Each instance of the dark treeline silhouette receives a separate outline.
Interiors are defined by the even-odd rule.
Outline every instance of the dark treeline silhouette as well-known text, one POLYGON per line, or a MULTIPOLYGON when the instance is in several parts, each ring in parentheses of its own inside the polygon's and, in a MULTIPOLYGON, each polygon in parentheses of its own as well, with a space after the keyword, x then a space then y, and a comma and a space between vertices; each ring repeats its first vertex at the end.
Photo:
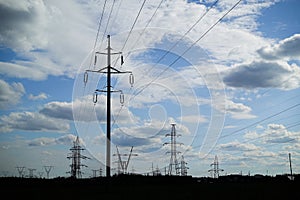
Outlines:
POLYGON ((6 177, 0 178, 1 195, 6 195, 11 199, 23 198, 28 199, 38 199, 42 200, 47 199, 81 199, 86 200, 99 199, 128 199, 132 200, 137 199, 162 199, 167 200, 172 199, 178 199, 182 200, 191 199, 219 199, 226 198, 243 200, 248 199, 256 200, 261 199, 299 199, 300 195, 300 175, 294 175, 293 181, 286 175, 267 176, 261 175, 246 176, 238 175, 233 175, 221 176, 218 178, 185 176, 153 176, 131 175, 117 175, 110 178, 102 177, 77 179, 73 178, 59 177, 50 179, 40 178, 28 178, 6 177))

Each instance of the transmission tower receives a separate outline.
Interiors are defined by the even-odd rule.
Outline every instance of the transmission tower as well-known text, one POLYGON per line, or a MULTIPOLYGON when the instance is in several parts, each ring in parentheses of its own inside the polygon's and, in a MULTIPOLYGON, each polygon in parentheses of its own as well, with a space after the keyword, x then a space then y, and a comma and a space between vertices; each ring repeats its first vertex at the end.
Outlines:
POLYGON ((48 179, 49 179, 49 175, 51 170, 53 167, 54 166, 44 166, 45 172, 46 170, 47 178, 48 179))
POLYGON ((220 171, 224 171, 224 170, 219 168, 219 165, 217 156, 216 154, 214 161, 210 166, 213 166, 213 168, 207 171, 209 172, 213 172, 213 178, 217 178, 219 177, 219 173, 220 171))
MULTIPOLYGON (((128 71, 121 71, 111 66, 111 55, 123 54, 121 53, 123 52, 111 52, 112 49, 110 45, 110 35, 107 36, 108 40, 107 52, 96 52, 96 54, 108 55, 107 56, 107 67, 105 67, 99 70, 86 70, 85 74, 84 75, 84 83, 86 84, 88 80, 88 72, 92 72, 101 73, 107 74, 107 83, 106 90, 100 89, 96 89, 93 98, 93 103, 97 103, 97 94, 103 92, 107 94, 107 122, 106 133, 107 137, 106 144, 106 176, 109 177, 111 176, 111 93, 116 92, 120 92, 120 102, 123 106, 124 100, 124 95, 122 91, 123 90, 113 90, 112 86, 111 85, 111 74, 117 74, 130 73, 129 80, 129 81, 131 85, 132 86, 134 82, 134 78, 132 72, 128 71)), ((97 56, 95 54, 95 59, 94 64, 96 65, 97 60, 97 56)), ((122 66, 124 62, 123 60, 123 56, 121 56, 121 64, 122 66)))
POLYGON ((69 156, 67 156, 67 158, 72 160, 72 162, 70 165, 71 169, 70 174, 71 172, 71 177, 76 178, 81 178, 82 176, 81 167, 87 167, 87 166, 81 163, 81 159, 88 159, 90 158, 81 154, 81 151, 86 150, 80 146, 80 144, 79 137, 77 136, 75 141, 73 142, 73 146, 74 147, 70 148, 71 152, 69 156))
POLYGON ((174 123, 170 125, 172 126, 171 131, 171 133, 170 134, 166 134, 166 137, 171 137, 171 142, 164 143, 163 145, 169 145, 171 146, 171 150, 172 151, 166 152, 171 154, 170 160, 168 172, 169 175, 173 175, 173 170, 175 170, 175 175, 180 175, 180 169, 179 164, 177 158, 177 154, 181 153, 175 149, 177 145, 182 145, 182 143, 177 143, 175 138, 180 136, 180 134, 177 135, 176 132, 175 125, 174 123))
POLYGON ((34 178, 33 172, 37 169, 30 168, 28 169, 29 171, 29 178, 34 178))
POLYGON ((22 167, 18 166, 15 168, 17 168, 19 175, 19 177, 24 177, 24 174, 25 168, 23 165, 22 167))
POLYGON ((39 171, 38 174, 40 179, 41 177, 42 179, 44 172, 39 171))
POLYGON ((186 166, 187 164, 184 159, 184 156, 182 155, 180 164, 181 176, 187 176, 187 171, 188 167, 186 166))
POLYGON ((127 173, 127 171, 130 159, 131 159, 131 156, 138 156, 138 154, 132 154, 133 148, 133 146, 132 146, 129 154, 120 154, 117 146, 116 145, 117 153, 118 154, 113 154, 113 156, 118 156, 118 174, 124 173, 123 174, 127 173), (128 161, 123 161, 122 156, 124 156, 128 157, 127 160, 128 161))

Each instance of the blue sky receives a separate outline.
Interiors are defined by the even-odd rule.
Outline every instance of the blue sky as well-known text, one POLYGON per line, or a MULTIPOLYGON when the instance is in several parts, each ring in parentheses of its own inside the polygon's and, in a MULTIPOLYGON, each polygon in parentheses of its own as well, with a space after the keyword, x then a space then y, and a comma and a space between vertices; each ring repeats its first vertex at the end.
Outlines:
MULTIPOLYGON (((183 156, 189 168, 187 173, 194 176, 209 176, 210 165, 217 154, 222 174, 264 174, 275 175, 289 172, 288 153, 292 156, 293 172, 299 173, 300 153, 299 93, 300 81, 300 26, 299 1, 294 0, 272 1, 241 1, 237 6, 233 7, 237 1, 229 0, 211 1, 162 1, 124 0, 106 1, 41 1, 0 1, 0 86, 0 176, 18 176, 17 167, 26 167, 24 172, 27 176, 30 169, 36 169, 33 173, 47 175, 43 166, 54 166, 49 176, 68 176, 70 160, 66 158, 77 135, 86 149, 83 153, 92 159, 84 161, 88 167, 83 169, 83 177, 91 177, 93 169, 105 168, 106 94, 99 94, 97 104, 92 103, 94 90, 106 87, 106 75, 89 72, 87 84, 83 82, 85 70, 106 68, 106 57, 97 54, 97 61, 94 66, 95 51, 106 52, 107 34, 111 35, 111 46, 115 52, 122 51, 125 61, 124 66, 119 64, 120 56, 112 56, 112 66, 122 71, 132 71, 135 81, 132 88, 128 80, 129 74, 114 75, 112 79, 114 90, 123 90, 125 103, 119 104, 119 93, 112 93, 112 154, 116 153, 116 144, 121 153, 129 153, 131 145, 136 156, 131 158, 128 171, 147 174, 153 166, 163 171, 170 161, 169 145, 162 145, 171 139, 164 136, 171 132, 171 123, 176 123, 177 141, 184 144, 178 146, 178 161, 183 156)), ((112 156, 112 173, 116 173, 116 158, 112 156)))

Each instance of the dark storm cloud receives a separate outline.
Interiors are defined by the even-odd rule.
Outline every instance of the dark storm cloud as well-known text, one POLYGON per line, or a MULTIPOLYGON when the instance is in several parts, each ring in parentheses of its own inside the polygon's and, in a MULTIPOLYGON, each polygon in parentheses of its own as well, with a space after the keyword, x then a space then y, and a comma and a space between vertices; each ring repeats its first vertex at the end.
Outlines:
POLYGON ((278 59, 287 58, 293 59, 294 58, 300 58, 300 34, 296 34, 294 35, 279 42, 279 43, 269 47, 265 47, 258 50, 258 53, 262 58, 270 60, 274 60, 278 59))
POLYGON ((285 63, 270 62, 262 61, 255 61, 248 64, 242 64, 232 68, 224 75, 223 80, 226 85, 233 87, 250 89, 259 88, 265 88, 269 87, 290 89, 291 88, 299 86, 299 78, 290 78, 299 72, 299 67, 295 66, 291 66, 285 63))

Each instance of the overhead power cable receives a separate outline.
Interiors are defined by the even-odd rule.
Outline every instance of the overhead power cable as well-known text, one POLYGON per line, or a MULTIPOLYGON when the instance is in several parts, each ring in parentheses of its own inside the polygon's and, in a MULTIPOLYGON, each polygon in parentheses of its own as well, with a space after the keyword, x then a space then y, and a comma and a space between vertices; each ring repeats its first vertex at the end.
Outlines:
POLYGON ((148 87, 156 80, 166 71, 172 66, 180 59, 196 44, 209 33, 212 29, 228 15, 242 0, 239 0, 218 20, 206 31, 189 47, 179 56, 167 67, 157 76, 145 86, 140 90, 132 96, 130 100, 137 96, 138 95, 142 92, 148 87))
MULTIPOLYGON (((197 25, 206 15, 218 2, 220 0, 216 0, 204 13, 184 34, 185 35, 182 35, 180 39, 178 39, 176 43, 173 44, 169 50, 165 52, 163 56, 157 61, 155 65, 150 68, 145 74, 149 74, 150 71, 171 52, 171 50, 175 48, 182 39, 197 25)), ((138 80, 137 81, 137 82, 141 80, 143 80, 144 75, 138 80)))

